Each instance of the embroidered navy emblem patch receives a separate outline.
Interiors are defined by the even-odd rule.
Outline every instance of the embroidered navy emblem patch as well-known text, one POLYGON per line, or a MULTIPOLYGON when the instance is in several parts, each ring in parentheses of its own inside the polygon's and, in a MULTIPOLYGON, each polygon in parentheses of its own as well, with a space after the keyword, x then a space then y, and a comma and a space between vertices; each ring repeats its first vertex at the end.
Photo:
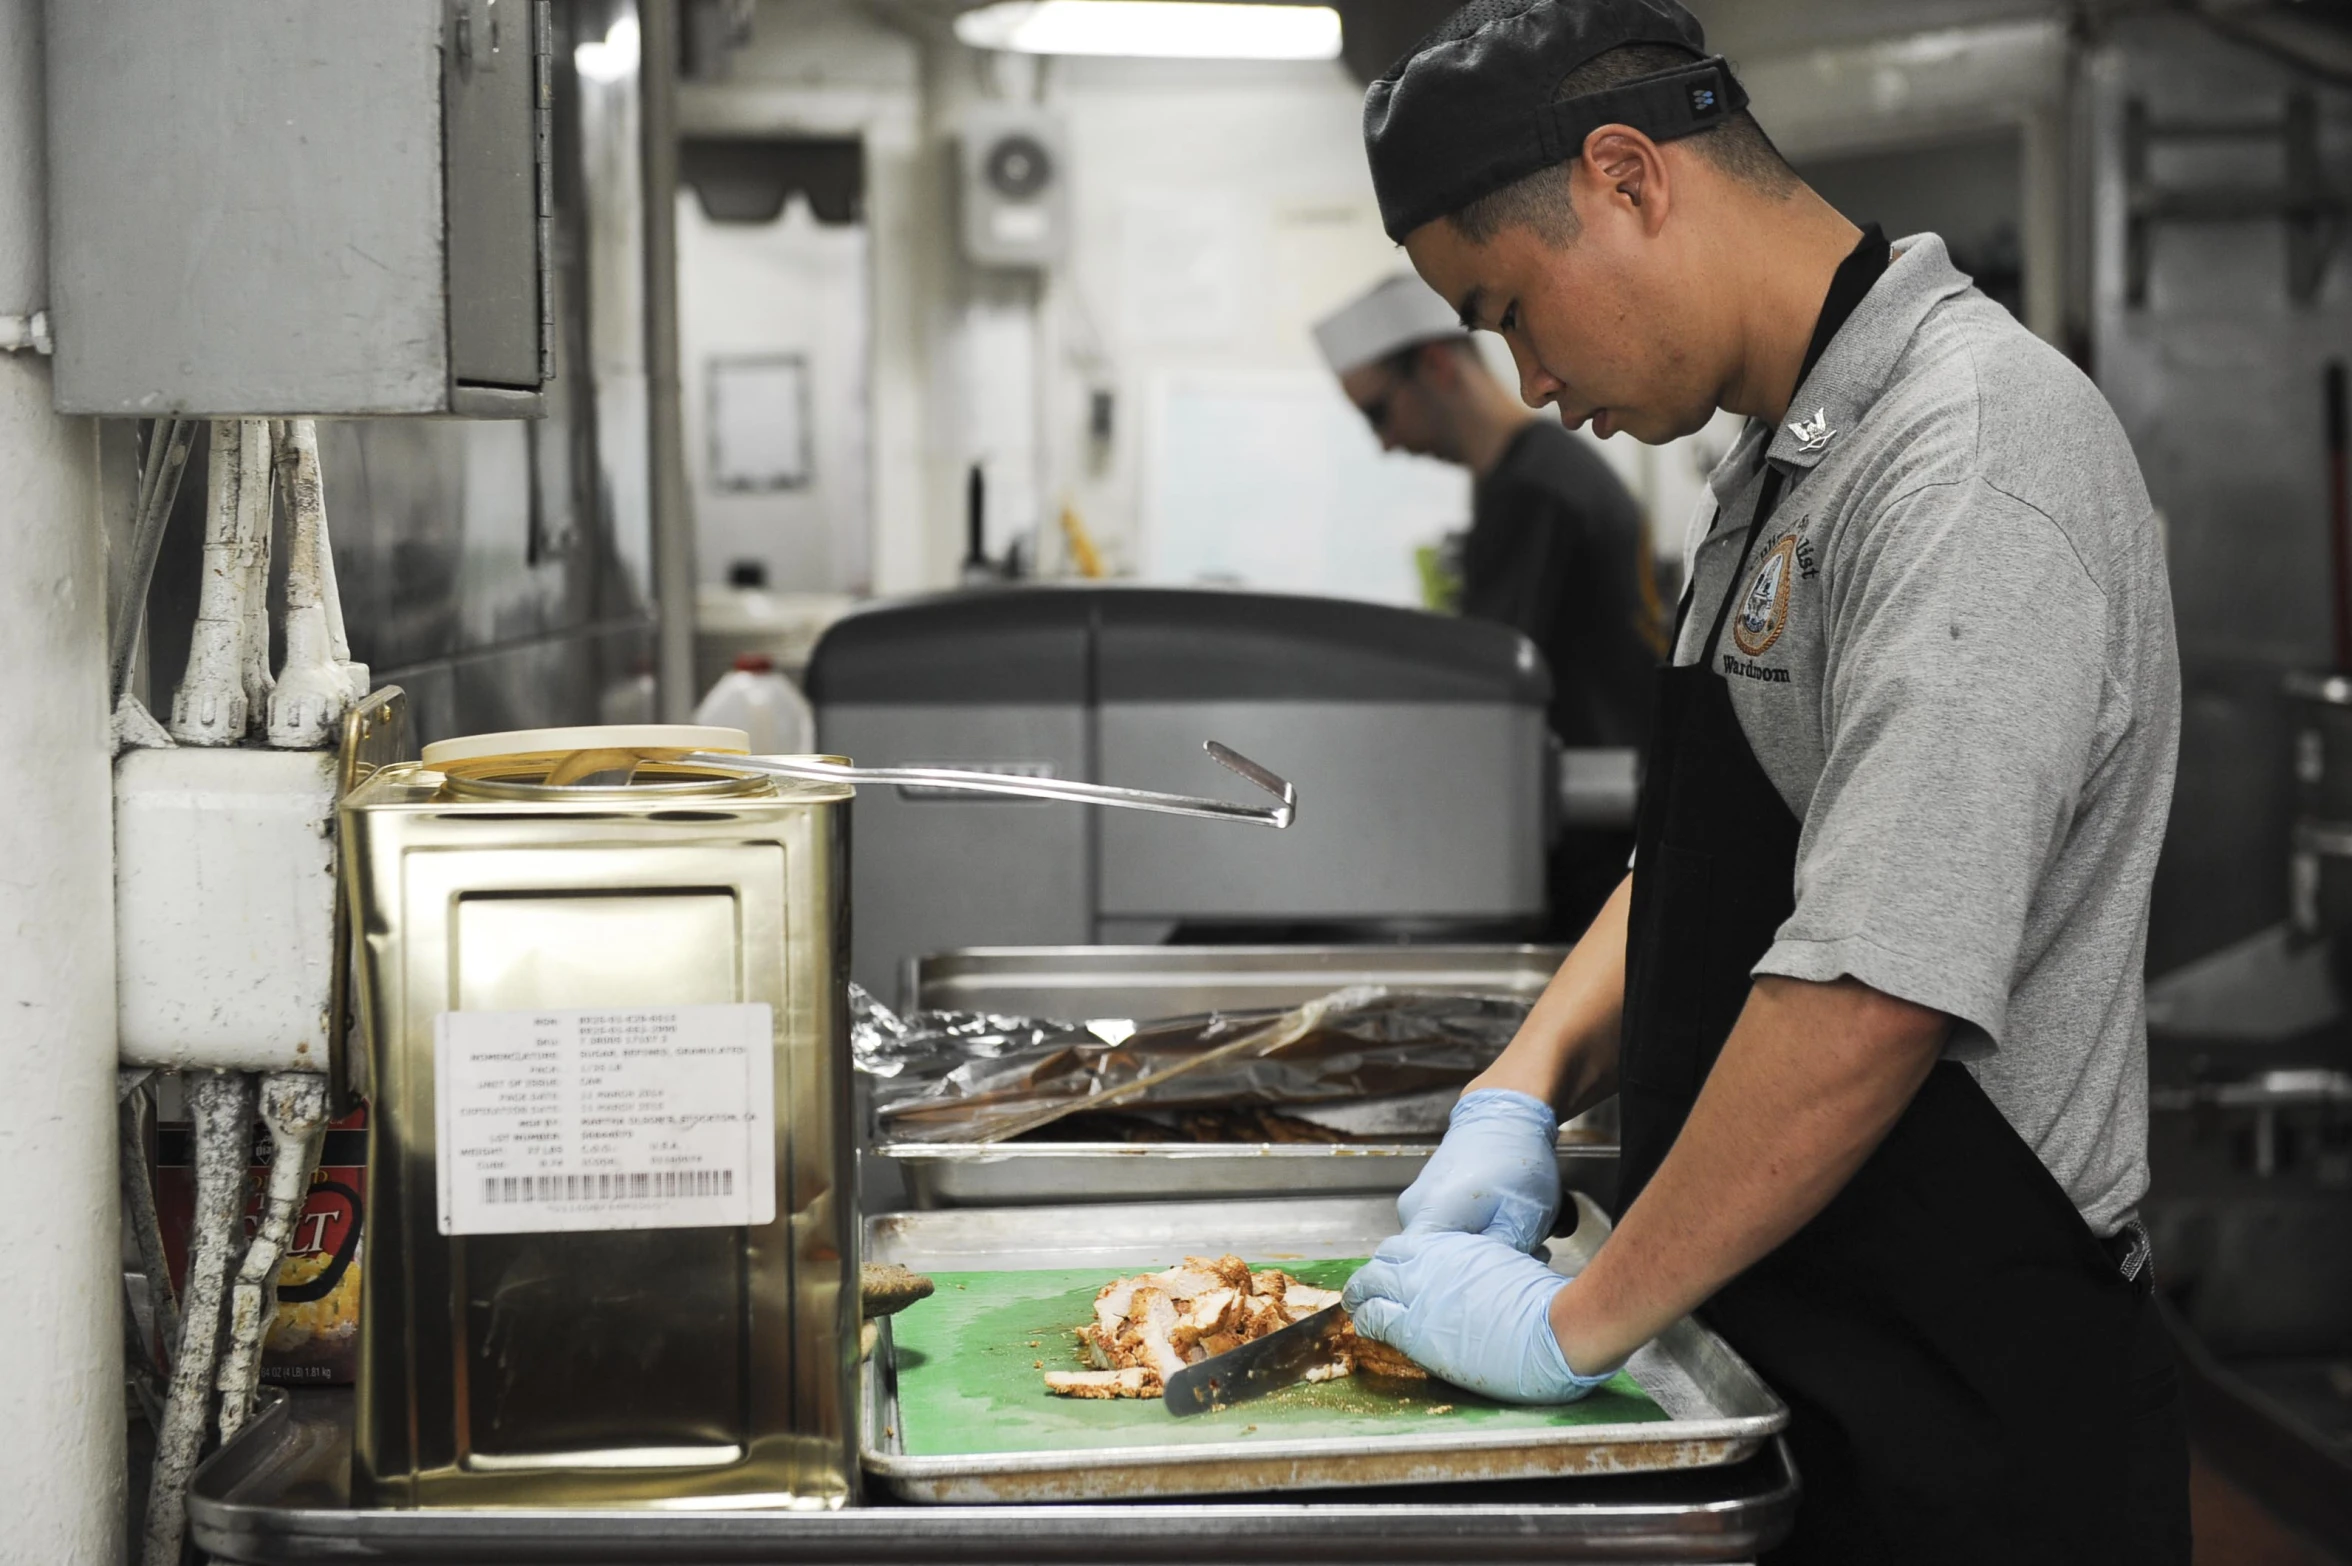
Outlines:
POLYGON ((1734 641, 1740 652, 1751 659, 1762 656, 1776 643, 1785 628, 1790 608, 1798 542, 1797 534, 1792 533, 1781 538, 1764 556, 1739 608, 1732 628, 1734 641))

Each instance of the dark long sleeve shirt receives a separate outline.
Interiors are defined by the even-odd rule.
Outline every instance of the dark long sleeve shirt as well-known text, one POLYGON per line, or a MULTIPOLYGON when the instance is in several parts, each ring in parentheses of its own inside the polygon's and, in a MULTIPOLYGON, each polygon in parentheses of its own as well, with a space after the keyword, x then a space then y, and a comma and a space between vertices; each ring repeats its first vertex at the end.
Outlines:
POLYGON ((1553 732, 1568 747, 1646 746, 1662 636, 1640 506, 1600 456, 1552 419, 1532 421, 1510 441, 1497 465, 1474 488, 1472 524, 1461 550, 1462 614, 1513 626, 1545 655, 1555 683, 1549 715, 1553 732))

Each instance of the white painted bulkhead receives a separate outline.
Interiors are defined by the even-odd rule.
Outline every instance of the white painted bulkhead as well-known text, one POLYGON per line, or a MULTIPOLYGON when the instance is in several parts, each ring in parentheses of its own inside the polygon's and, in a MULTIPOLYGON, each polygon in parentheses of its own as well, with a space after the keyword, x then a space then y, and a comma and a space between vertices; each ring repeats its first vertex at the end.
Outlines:
MULTIPOLYGON (((48 360, 23 352, 0 354, 0 800, 0 1215, 0 1561, 42 1566, 118 1561, 123 1549, 124 1426, 115 1129, 115 988, 104 565, 96 508, 97 437, 94 421, 53 415, 48 360)), ((0 314, 27 313, 46 303, 40 0, 0 0, 0 314)))

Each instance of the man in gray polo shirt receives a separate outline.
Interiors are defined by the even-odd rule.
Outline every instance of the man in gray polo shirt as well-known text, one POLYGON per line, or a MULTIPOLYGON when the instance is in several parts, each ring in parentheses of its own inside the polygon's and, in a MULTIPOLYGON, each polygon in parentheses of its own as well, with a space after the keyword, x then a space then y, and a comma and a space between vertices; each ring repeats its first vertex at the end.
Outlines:
POLYGON ((2186 1457, 2177 1381, 2134 1208, 2147 1183, 2142 968, 2149 888, 2170 797, 2180 702, 2167 579, 2149 501, 2121 429, 2088 381, 1955 272, 1939 239, 1858 230, 1795 178, 1748 115, 1736 79, 1673 0, 1476 0, 1370 89, 1365 134, 1385 221, 1430 285, 1514 351, 1525 397, 1574 423, 1664 441, 1725 408, 1751 418, 1690 526, 1691 573, 1644 786, 1635 866, 1498 1063, 1467 1092, 1431 1167, 1398 1204, 1405 1227, 1346 1290, 1358 1327, 1469 1388, 1528 1403, 1588 1396, 1656 1332, 1696 1308, 1786 1397, 1806 1499, 1779 1559, 1877 1561, 2186 1561, 2186 1457), (1573 1282, 1534 1258, 1556 1215, 1555 1121, 1617 1092, 1625 1122, 1619 1225, 1573 1282))

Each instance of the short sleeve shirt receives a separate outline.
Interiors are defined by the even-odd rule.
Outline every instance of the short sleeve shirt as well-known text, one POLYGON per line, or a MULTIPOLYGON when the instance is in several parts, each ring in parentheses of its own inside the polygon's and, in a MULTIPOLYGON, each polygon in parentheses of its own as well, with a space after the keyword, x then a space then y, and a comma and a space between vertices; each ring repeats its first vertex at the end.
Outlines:
POLYGON ((1706 664, 1729 682, 1733 710, 1762 767, 1801 824, 1792 913, 1754 972, 1818 981, 1849 977, 1956 1019, 1951 1048, 2100 1234, 2113 1232, 2147 1188, 2143 969, 2150 889, 2171 798, 2180 716, 2179 676, 2168 581, 2154 514, 2134 456, 2110 408, 2079 370, 1970 285, 1933 234, 1898 241, 1895 258, 1800 387, 1781 429, 1752 424, 1712 476, 1686 546, 1693 596, 1674 661, 1706 664), (1759 456, 1785 470, 1785 494, 1740 564, 1762 480, 1759 456), (1718 603, 1738 592, 1717 644, 1702 646, 1718 603))

